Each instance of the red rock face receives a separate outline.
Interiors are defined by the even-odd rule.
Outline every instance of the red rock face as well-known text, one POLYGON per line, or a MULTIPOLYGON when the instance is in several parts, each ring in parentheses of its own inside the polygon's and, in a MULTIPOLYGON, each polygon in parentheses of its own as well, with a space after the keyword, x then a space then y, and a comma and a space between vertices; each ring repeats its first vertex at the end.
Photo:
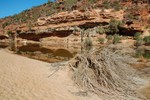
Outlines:
POLYGON ((81 12, 77 10, 75 10, 71 12, 61 12, 57 14, 55 14, 49 17, 43 17, 38 19, 37 23, 38 25, 53 24, 57 24, 71 22, 76 21, 91 20, 97 18, 95 17, 99 17, 97 16, 99 15, 94 12, 81 12))
MULTIPOLYGON (((122 20, 125 13, 123 10, 122 10, 118 12, 114 12, 109 10, 105 10, 104 12, 101 12, 101 8, 95 9, 89 9, 89 7, 87 7, 89 11, 85 11, 85 10, 82 11, 78 9, 89 2, 87 1, 89 0, 79 0, 74 6, 75 8, 73 9, 77 9, 79 10, 74 10, 69 12, 70 11, 67 11, 56 13, 50 16, 45 17, 41 17, 38 19, 37 20, 37 24, 33 26, 33 29, 37 30, 38 29, 43 29, 57 27, 75 26, 83 25, 84 24, 88 23, 105 22, 109 22, 109 20, 113 18, 118 20, 122 20)), ((130 13, 137 13, 140 17, 141 19, 141 21, 134 21, 133 24, 130 25, 130 27, 132 27, 136 29, 142 29, 143 26, 148 24, 148 21, 150 21, 149 17, 150 17, 148 9, 144 6, 147 4, 139 4, 138 3, 139 7, 138 14, 137 12, 137 10, 130 13)), ((15 24, 11 24, 5 27, 5 29, 2 28, 2 25, 3 23, 11 21, 12 18, 10 17, 4 19, 0 19, 0 34, 6 33, 9 30, 15 31, 18 30, 26 31, 29 30, 27 23, 15 24)), ((133 0, 125 0, 128 2, 121 2, 121 5, 126 7, 133 6, 132 2, 131 1, 133 0)), ((93 5, 100 5, 102 4, 104 0, 97 0, 97 2, 93 5)), ((63 6, 65 5, 61 4, 59 5, 60 9, 61 9, 65 8, 63 6)), ((59 2, 63 2, 66 0, 56 0, 59 4, 59 2)), ((109 0, 112 2, 115 0, 109 0)), ((131 11, 126 11, 129 12, 131 11)))
POLYGON ((29 33, 25 34, 27 33, 21 34, 20 35, 19 33, 18 38, 26 39, 29 40, 40 41, 40 39, 48 37, 57 37, 61 38, 68 37, 71 33, 72 35, 72 31, 68 30, 69 31, 63 30, 59 31, 56 31, 48 33, 43 33, 37 34, 33 33, 29 33))
POLYGON ((60 2, 64 2, 64 0, 57 0, 55 1, 59 3, 60 2))

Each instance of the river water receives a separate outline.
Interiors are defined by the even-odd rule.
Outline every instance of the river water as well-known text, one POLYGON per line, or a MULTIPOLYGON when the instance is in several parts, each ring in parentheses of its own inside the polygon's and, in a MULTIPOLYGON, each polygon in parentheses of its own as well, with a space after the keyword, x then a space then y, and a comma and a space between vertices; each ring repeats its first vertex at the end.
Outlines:
POLYGON ((48 46, 42 46, 38 44, 30 44, 19 46, 15 48, 16 47, 12 44, 8 44, 10 45, 2 43, 0 44, 0 48, 6 49, 6 48, 12 51, 16 54, 31 58, 43 61, 52 63, 56 62, 60 62, 67 61, 74 57, 79 51, 79 49, 77 48, 70 48, 64 47, 48 46))
MULTIPOLYGON (((50 46, 42 46, 39 44, 30 44, 22 45, 15 47, 14 44, 2 43, 0 43, 0 48, 7 48, 12 51, 16 54, 24 56, 35 59, 51 63, 58 62, 68 61, 69 60, 75 56, 76 54, 81 53, 82 49, 83 48, 76 48, 72 46, 70 49, 70 47, 66 47, 50 46)), ((147 59, 150 59, 150 51, 142 50, 135 50, 136 52, 134 57, 141 57, 141 56, 147 59)))

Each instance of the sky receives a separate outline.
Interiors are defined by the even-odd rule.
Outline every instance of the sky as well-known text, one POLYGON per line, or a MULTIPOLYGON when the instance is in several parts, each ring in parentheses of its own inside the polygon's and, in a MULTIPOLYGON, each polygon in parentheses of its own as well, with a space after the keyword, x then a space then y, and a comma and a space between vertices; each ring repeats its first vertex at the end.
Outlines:
POLYGON ((37 6, 45 3, 49 0, 0 0, 0 18, 5 18, 3 17, 9 16, 20 13, 21 12, 24 10, 31 8, 34 6, 37 6))

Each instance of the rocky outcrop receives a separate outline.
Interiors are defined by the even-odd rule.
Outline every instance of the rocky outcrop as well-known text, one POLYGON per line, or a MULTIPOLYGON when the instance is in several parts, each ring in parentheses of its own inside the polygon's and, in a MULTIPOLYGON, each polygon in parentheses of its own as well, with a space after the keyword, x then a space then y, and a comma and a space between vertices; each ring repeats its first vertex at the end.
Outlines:
POLYGON ((98 17, 98 13, 91 11, 93 12, 88 11, 84 12, 81 12, 77 10, 75 10, 71 12, 66 11, 68 12, 61 12, 48 17, 43 17, 38 19, 37 23, 40 27, 40 25, 53 24, 57 24, 71 22, 76 21, 91 20, 96 19, 94 18, 98 17))
MULTIPOLYGON (((18 39, 19 38, 40 42, 43 44, 51 45, 52 44, 56 44, 57 41, 57 45, 60 44, 75 44, 79 45, 81 42, 81 32, 84 30, 86 30, 83 38, 87 38, 88 36, 92 37, 93 40, 97 40, 92 44, 98 44, 97 39, 98 37, 99 39, 99 34, 97 34, 97 29, 99 25, 106 26, 108 25, 111 19, 116 19, 122 21, 124 18, 124 12, 123 10, 117 11, 113 11, 113 9, 107 9, 103 10, 99 9, 94 9, 85 11, 74 10, 70 12, 68 11, 64 12, 56 13, 53 15, 45 17, 42 17, 38 19, 35 26, 33 26, 29 29, 28 25, 27 24, 17 25, 10 25, 5 28, 6 29, 8 29, 5 31, 12 30, 15 32, 13 33, 17 33, 17 30, 21 30, 20 34, 17 35, 18 39)), ((128 25, 123 27, 124 28, 119 29, 122 34, 121 35, 129 33, 127 34, 129 35, 137 32, 139 30, 136 30, 139 25, 138 22, 136 25, 138 26, 134 26, 135 24, 135 22, 129 26, 128 25), (131 27, 133 26, 134 28, 131 27)), ((142 27, 141 25, 140 28, 142 27)))
POLYGON ((105 22, 108 23, 112 18, 120 20, 124 19, 123 18, 123 11, 119 11, 111 13, 109 12, 113 11, 111 9, 102 11, 103 10, 98 9, 94 9, 94 10, 82 12, 77 10, 75 10, 71 12, 61 12, 48 17, 42 17, 38 19, 37 23, 37 27, 35 27, 35 29, 46 28, 52 28, 71 26, 75 26, 84 25, 90 23, 90 24, 93 23, 101 23, 105 22))
POLYGON ((52 31, 46 30, 44 31, 39 31, 39 33, 36 32, 38 31, 31 31, 24 33, 18 34, 17 37, 24 39, 38 41, 40 41, 40 39, 48 37, 57 37, 61 38, 69 36, 71 34, 72 34, 73 31, 71 30, 57 30, 59 31, 56 30, 52 31))

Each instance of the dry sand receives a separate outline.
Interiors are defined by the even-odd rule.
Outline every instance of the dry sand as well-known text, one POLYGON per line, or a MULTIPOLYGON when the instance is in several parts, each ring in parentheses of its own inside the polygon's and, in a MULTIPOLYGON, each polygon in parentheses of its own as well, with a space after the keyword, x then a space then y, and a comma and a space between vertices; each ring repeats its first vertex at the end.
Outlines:
POLYGON ((66 68, 63 69, 58 71, 57 73, 52 76, 48 78, 51 72, 50 64, 32 59, 9 53, 7 51, 1 50, 0 51, 0 100, 101 100, 95 95, 84 96, 80 96, 73 94, 76 92, 78 92, 78 90, 73 84, 72 80, 69 78, 68 73, 68 69, 66 68))
MULTIPOLYGON (((121 96, 117 95, 111 95, 107 96, 102 94, 100 97, 91 93, 90 92, 87 96, 86 93, 79 93, 80 89, 75 86, 74 85, 69 75, 69 70, 67 66, 63 67, 54 74, 50 76, 52 72, 54 72, 53 68, 54 69, 58 67, 54 66, 53 66, 49 63, 44 62, 36 60, 21 56, 13 54, 5 50, 0 50, 0 100, 142 100, 132 97, 127 97, 125 98, 121 96)), ((145 88, 140 91, 145 94, 145 95, 148 99, 146 100, 149 100, 149 90, 150 88, 145 88)))

